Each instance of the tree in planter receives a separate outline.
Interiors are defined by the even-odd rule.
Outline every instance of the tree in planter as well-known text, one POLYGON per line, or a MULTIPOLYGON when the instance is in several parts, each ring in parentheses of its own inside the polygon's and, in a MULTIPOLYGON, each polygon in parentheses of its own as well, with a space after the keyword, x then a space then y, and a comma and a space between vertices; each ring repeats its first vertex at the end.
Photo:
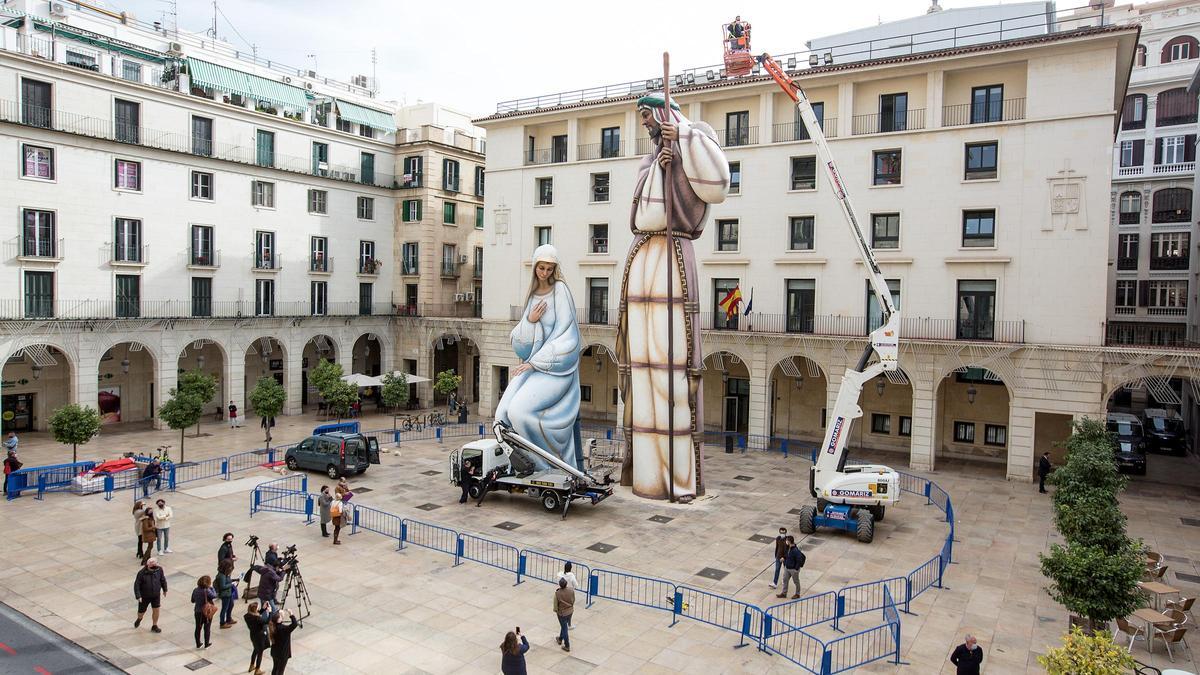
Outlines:
POLYGON ((462 376, 456 375, 454 369, 448 369, 448 370, 437 373, 434 385, 435 392, 447 397, 453 392, 457 391, 462 381, 462 376))
POLYGON ((405 404, 408 400, 409 394, 409 389, 406 374, 402 373, 398 375, 392 373, 388 373, 383 376, 380 395, 384 405, 391 409, 394 409, 405 404))
MULTIPOLYGON (((248 398, 250 404, 255 413, 261 417, 272 418, 280 414, 286 400, 286 391, 273 377, 267 376, 259 379, 254 389, 249 393, 248 398)), ((269 451, 271 437, 271 430, 268 424, 265 436, 266 447, 269 451)))
POLYGON ((1108 622, 1131 614, 1145 603, 1145 594, 1138 585, 1145 570, 1145 556, 1141 545, 1127 540, 1125 547, 1115 551, 1099 546, 1068 542, 1067 546, 1053 544, 1049 555, 1040 555, 1042 573, 1053 582, 1048 591, 1051 597, 1083 620, 1085 632, 1090 635, 1103 631, 1108 622))
POLYGON ((358 388, 352 384, 338 379, 322 392, 322 397, 327 403, 339 422, 342 418, 347 416, 351 406, 359 400, 358 388))
POLYGON ((1091 636, 1085 635, 1077 625, 1071 632, 1063 637, 1063 645, 1050 650, 1043 656, 1038 656, 1038 661, 1050 675, 1124 675, 1132 670, 1136 663, 1130 653, 1115 643, 1107 632, 1101 632, 1091 636))
POLYGON ((179 430, 181 435, 180 446, 180 462, 185 461, 184 447, 185 429, 191 426, 197 424, 203 413, 203 400, 197 397, 194 393, 179 389, 171 389, 169 393, 170 397, 161 407, 159 413, 160 418, 172 429, 179 430))
POLYGON ((319 359, 317 365, 309 371, 308 382, 316 389, 322 400, 329 402, 327 393, 340 382, 344 372, 340 365, 326 359, 319 359))
POLYGON ((77 446, 88 442, 99 433, 101 422, 98 410, 89 406, 82 406, 75 404, 68 404, 59 408, 54 412, 49 420, 49 425, 55 440, 60 443, 72 445, 72 463, 77 462, 77 446))
MULTIPOLYGON (((216 394, 216 378, 199 370, 191 370, 179 375, 177 388, 181 392, 185 392, 193 396, 203 404, 211 401, 216 394)), ((200 420, 204 417, 202 416, 196 421, 196 436, 200 436, 200 420)))

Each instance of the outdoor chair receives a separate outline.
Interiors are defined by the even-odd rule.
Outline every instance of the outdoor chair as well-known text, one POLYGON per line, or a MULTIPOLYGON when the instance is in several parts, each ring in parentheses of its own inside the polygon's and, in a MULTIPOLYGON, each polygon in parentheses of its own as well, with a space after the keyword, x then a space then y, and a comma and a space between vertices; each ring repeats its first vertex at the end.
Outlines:
POLYGON ((1118 633, 1123 633, 1129 636, 1129 643, 1127 650, 1132 652, 1132 647, 1135 641, 1146 641, 1146 631, 1144 627, 1131 624, 1124 618, 1116 618, 1117 629, 1114 633, 1113 638, 1115 642, 1118 633))
POLYGON ((1163 614, 1171 618, 1171 620, 1175 627, 1181 627, 1190 628, 1188 617, 1182 610, 1169 608, 1163 611, 1163 614))
POLYGON ((1196 598, 1182 598, 1175 600, 1167 601, 1166 608, 1170 610, 1178 610, 1190 618, 1192 623, 1194 623, 1195 619, 1192 613, 1192 608, 1196 598))
POLYGON ((1152 563, 1154 567, 1161 566, 1163 561, 1163 555, 1153 551, 1147 550, 1145 553, 1147 560, 1147 564, 1149 567, 1152 563))
POLYGON ((1146 579, 1152 581, 1161 581, 1169 567, 1164 565, 1151 569, 1147 569, 1145 575, 1146 579))
MULTIPOLYGON (((1175 628, 1166 630, 1162 630, 1155 626, 1151 639, 1161 639, 1167 649, 1170 661, 1174 663, 1173 653, 1171 647, 1174 644, 1177 648, 1181 642, 1185 649, 1190 649, 1183 639, 1187 631, 1187 628, 1175 628)), ((1154 647, 1151 642, 1151 649, 1154 647)))

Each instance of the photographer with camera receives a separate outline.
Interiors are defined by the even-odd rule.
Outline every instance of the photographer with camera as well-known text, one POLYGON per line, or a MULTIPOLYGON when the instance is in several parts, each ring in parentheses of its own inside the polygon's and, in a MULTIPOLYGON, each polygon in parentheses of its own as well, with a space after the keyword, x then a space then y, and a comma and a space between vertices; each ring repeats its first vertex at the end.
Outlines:
POLYGON ((261 605, 269 605, 272 611, 276 611, 278 607, 276 596, 279 584, 283 580, 280 571, 287 569, 286 564, 278 570, 272 564, 254 565, 253 570, 260 574, 260 580, 258 585, 257 596, 261 605))
POLYGON ((272 659, 272 675, 283 675, 288 661, 291 656, 291 634, 297 627, 297 617, 285 609, 274 614, 269 625, 269 631, 271 646, 270 650, 272 659), (290 621, 288 625, 282 625, 282 618, 285 614, 290 621))
POLYGON ((282 565, 278 551, 278 544, 273 542, 274 543, 269 544, 268 550, 264 557, 264 564, 277 569, 282 565))

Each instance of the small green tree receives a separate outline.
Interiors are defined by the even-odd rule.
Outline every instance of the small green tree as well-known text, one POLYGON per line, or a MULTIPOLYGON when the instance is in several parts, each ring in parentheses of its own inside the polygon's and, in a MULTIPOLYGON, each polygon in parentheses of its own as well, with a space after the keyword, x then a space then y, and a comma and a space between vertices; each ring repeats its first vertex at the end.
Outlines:
POLYGON ((404 404, 408 401, 409 391, 406 374, 402 373, 398 375, 392 373, 388 373, 383 376, 381 389, 380 393, 383 403, 390 408, 395 408, 404 404))
POLYGON ((353 384, 339 380, 329 385, 322 395, 339 422, 342 418, 347 416, 351 405, 359 400, 358 388, 353 384))
POLYGON ((1145 570, 1144 553, 1140 545, 1129 541, 1123 549, 1111 551, 1099 546, 1070 542, 1065 546, 1058 544, 1052 545, 1049 555, 1040 555, 1042 573, 1052 581, 1047 593, 1055 600, 1085 621, 1085 631, 1090 635, 1100 630, 1108 622, 1131 614, 1144 604, 1145 595, 1138 585, 1145 570))
POLYGON ((344 374, 342 367, 338 364, 325 359, 319 359, 318 364, 309 371, 308 380, 310 384, 314 387, 323 398, 325 398, 325 393, 334 383, 339 382, 344 374))
POLYGON ((101 425, 100 415, 96 409, 89 406, 82 406, 75 404, 68 404, 58 408, 48 421, 54 438, 57 442, 72 445, 72 462, 77 462, 77 446, 88 442, 99 433, 101 425))
POLYGON ((1050 650, 1043 656, 1038 656, 1038 661, 1047 671, 1049 675, 1123 675, 1130 672, 1135 665, 1135 660, 1125 649, 1115 643, 1107 631, 1088 636, 1079 627, 1075 625, 1069 633, 1063 636, 1063 645, 1050 650))
POLYGON ((462 376, 456 375, 454 369, 448 369, 448 370, 437 373, 434 385, 435 392, 447 397, 453 392, 457 391, 462 381, 462 376))
MULTIPOLYGON (((272 418, 280 414, 286 400, 286 390, 273 377, 267 376, 259 379, 254 388, 248 395, 249 403, 256 414, 265 418, 272 418)), ((269 450, 271 437, 270 428, 268 424, 265 438, 266 446, 269 450)))
POLYGON ((180 444, 180 462, 185 461, 184 445, 185 429, 197 423, 203 412, 203 401, 194 394, 190 392, 172 388, 169 392, 170 397, 161 407, 159 413, 161 419, 172 429, 179 430, 181 435, 180 444))
MULTIPOLYGON (((177 387, 179 391, 188 393, 196 398, 202 405, 211 401, 216 394, 216 378, 197 369, 185 372, 179 376, 177 387)), ((196 436, 200 435, 200 422, 203 418, 202 414, 196 423, 196 436)))

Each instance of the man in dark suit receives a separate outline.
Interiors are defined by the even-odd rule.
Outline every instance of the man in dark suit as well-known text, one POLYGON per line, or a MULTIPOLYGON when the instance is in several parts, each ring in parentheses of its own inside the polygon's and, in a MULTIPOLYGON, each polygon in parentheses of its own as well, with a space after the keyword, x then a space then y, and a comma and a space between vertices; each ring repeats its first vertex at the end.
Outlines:
POLYGON ((976 639, 973 635, 967 634, 964 643, 956 647, 950 658, 951 663, 955 665, 957 675, 979 675, 983 656, 982 648, 977 645, 976 639))
POLYGON ((1039 493, 1046 493, 1045 484, 1046 477, 1048 476, 1052 469, 1052 464, 1049 458, 1049 452, 1044 452, 1039 460, 1038 472, 1039 478, 1039 493))

